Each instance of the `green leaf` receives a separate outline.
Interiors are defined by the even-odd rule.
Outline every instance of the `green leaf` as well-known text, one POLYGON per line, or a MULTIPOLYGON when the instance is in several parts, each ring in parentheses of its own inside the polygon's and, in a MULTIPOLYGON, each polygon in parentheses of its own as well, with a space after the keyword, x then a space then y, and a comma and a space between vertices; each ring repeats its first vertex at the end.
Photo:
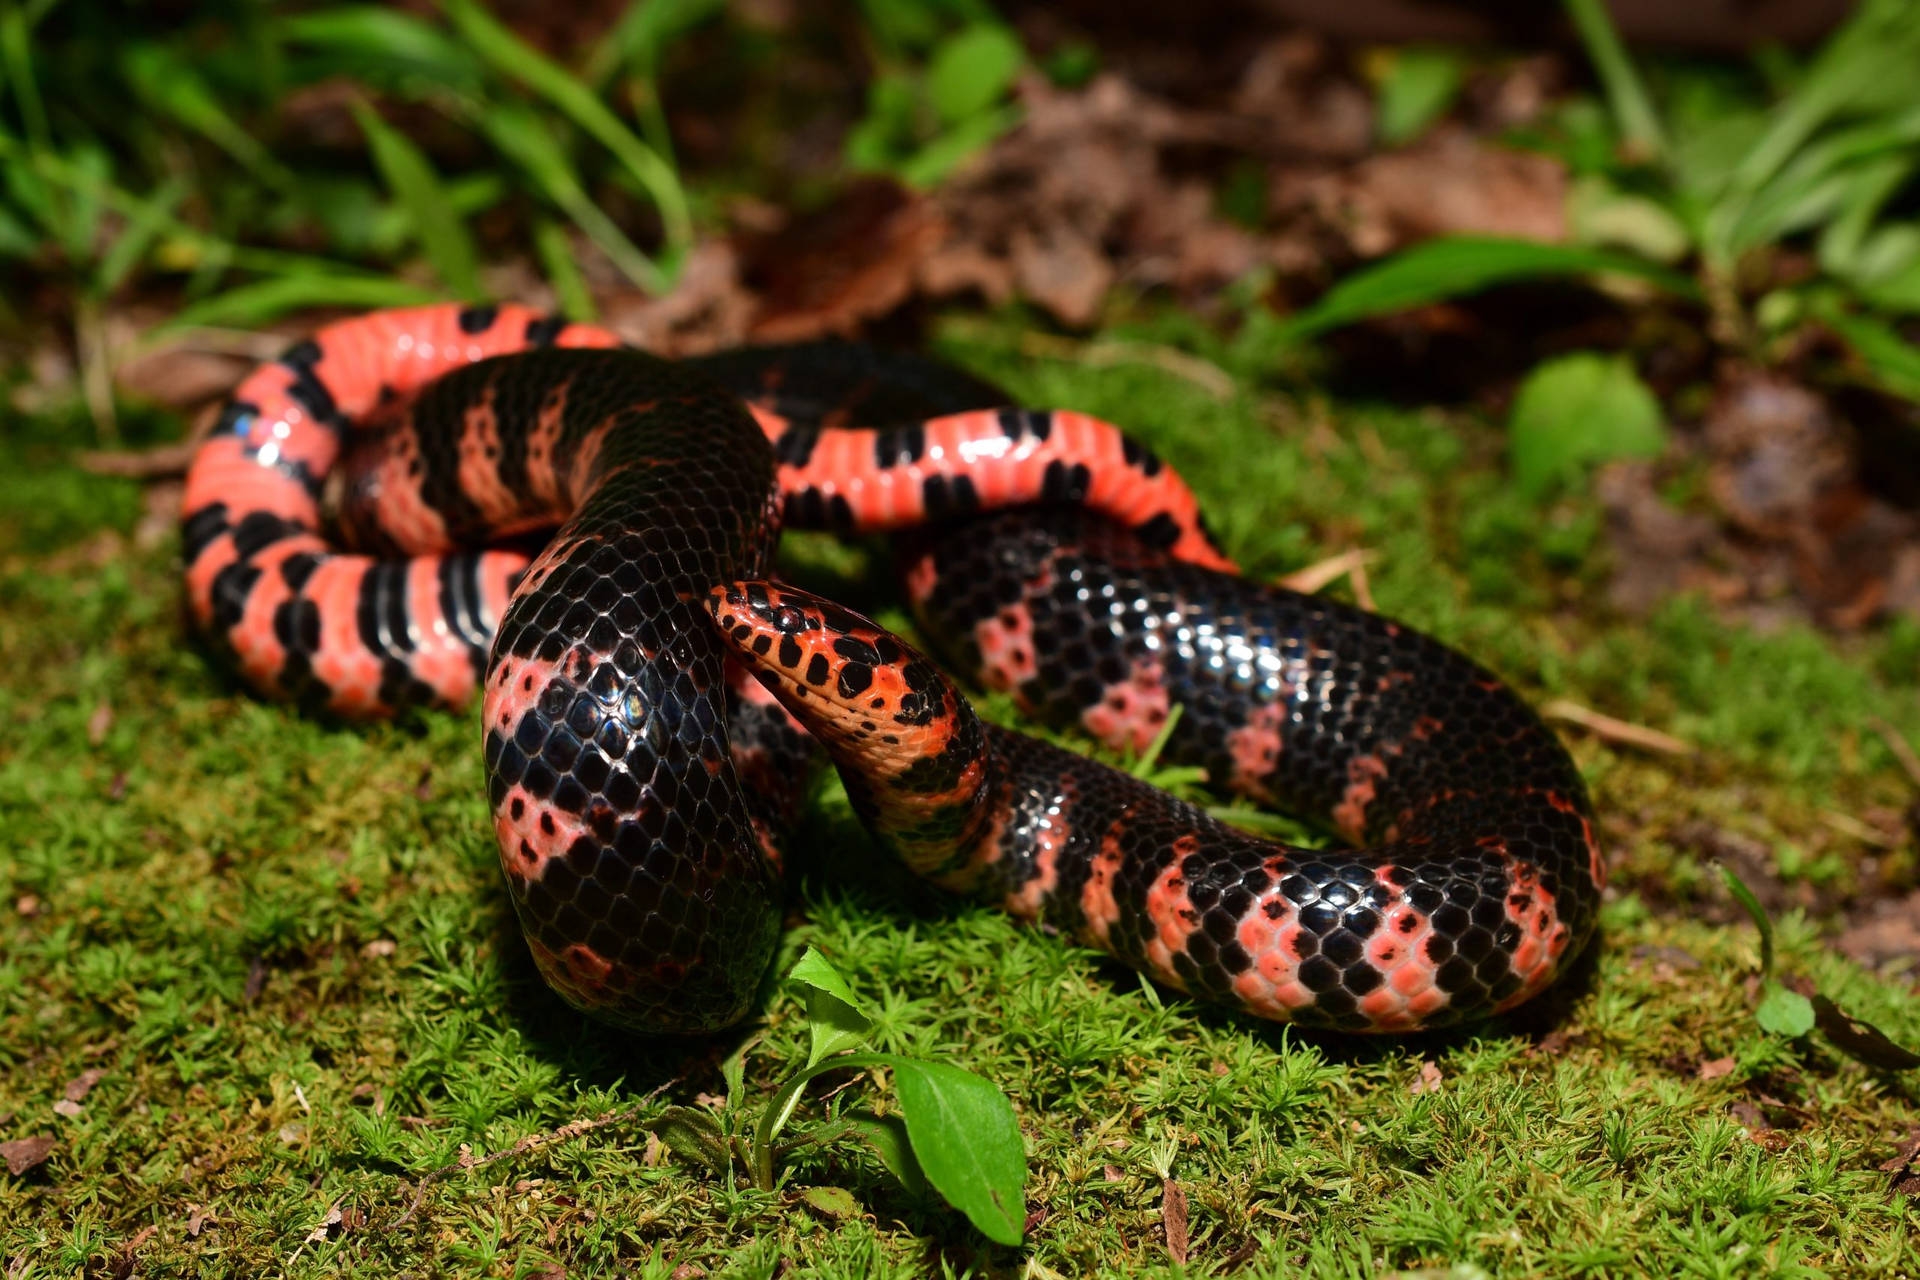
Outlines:
POLYGON ((1165 720, 1153 739, 1127 770, 1138 778, 1146 778, 1152 774, 1159 759, 1184 713, 1184 704, 1174 703, 1170 709, 1165 720))
POLYGON ((651 78, 659 52, 677 36, 705 22, 724 10, 727 0, 647 0, 629 6, 620 21, 594 51, 586 77, 592 83, 602 83, 617 65, 628 62, 643 76, 651 78))
POLYGON ((1715 863, 1721 878, 1731 894, 1753 921, 1759 934, 1761 946, 1761 977, 1771 980, 1774 962, 1774 946, 1772 926, 1769 916, 1753 892, 1736 873, 1723 864, 1715 863))
POLYGON ((1565 6, 1599 78, 1623 139, 1643 152, 1647 158, 1657 158, 1667 150, 1662 124, 1635 66, 1619 38, 1602 0, 1564 0, 1565 6))
POLYGON ((1806 997, 1773 980, 1764 984, 1762 997, 1755 1011, 1756 1020, 1763 1029, 1773 1034, 1794 1038, 1804 1035, 1813 1029, 1816 1019, 1812 1002, 1806 997))
MULTIPOLYGON (((1909 258, 1890 273, 1868 281, 1857 282, 1855 287, 1862 300, 1882 309, 1902 313, 1920 313, 1920 247, 1909 258)), ((1880 236, 1886 238, 1902 232, 1913 233, 1905 238, 1910 243, 1920 242, 1920 225, 1903 223, 1882 229, 1880 236)))
POLYGON ((1395 51, 1390 65, 1379 86, 1376 111, 1376 134, 1383 145, 1398 146, 1416 139, 1450 108, 1457 96, 1464 77, 1464 61, 1457 53, 1445 49, 1411 47, 1395 51))
POLYGON ((123 69, 135 90, 148 105, 209 139, 267 185, 286 191, 297 185, 291 171, 279 163, 259 140, 228 113, 197 69, 163 44, 137 41, 124 47, 121 57, 123 69))
POLYGON ((483 295, 477 268, 477 251, 466 227, 427 157, 418 147, 386 123, 372 107, 357 98, 350 105, 369 143, 376 165, 389 189, 407 211, 416 239, 439 279, 458 295, 471 301, 483 295))
POLYGON ((276 30, 290 43, 318 48, 339 55, 343 71, 348 68, 358 80, 381 74, 413 78, 439 91, 472 94, 481 88, 481 65, 441 29, 399 10, 373 5, 347 5, 321 8, 277 18, 276 30))
POLYGON ((839 1219, 857 1216, 859 1212, 859 1205, 852 1193, 845 1188, 830 1186, 807 1187, 801 1191, 802 1199, 812 1208, 830 1218, 839 1219))
POLYGON ((314 274, 281 277, 231 289, 184 308, 158 327, 159 332, 198 327, 255 328, 295 310, 319 306, 371 309, 418 305, 446 299, 444 293, 386 277, 351 274, 314 274))
POLYGON ((961 164, 1015 126, 1023 116, 1018 105, 1010 104, 1002 108, 968 117, 901 162, 896 169, 897 176, 907 185, 920 189, 933 187, 961 164))
POLYGON ((660 1116, 646 1125, 675 1153, 717 1175, 724 1174, 731 1162, 724 1134, 715 1118, 706 1112, 682 1106, 671 1106, 660 1116))
MULTIPOLYGON (((670 275, 692 238, 691 216, 685 193, 673 168, 643 142, 600 101, 586 85, 521 41, 475 0, 443 0, 450 19, 475 52, 498 69, 526 83, 621 162, 652 198, 660 217, 670 275)), ((666 279, 654 292, 664 291, 666 279)))
POLYGON ((146 255, 161 234, 176 207, 189 191, 189 181, 182 175, 169 179, 144 200, 140 211, 132 216, 98 261, 95 271, 94 287, 103 294, 110 293, 117 288, 146 255))
POLYGON ((1680 297, 1694 297, 1699 291, 1690 278, 1637 257, 1582 246, 1554 244, 1515 239, 1464 236, 1432 239, 1343 279, 1314 304, 1292 316, 1280 327, 1284 338, 1296 341, 1364 319, 1444 300, 1477 293, 1501 284, 1558 277, 1616 274, 1647 280, 1680 297))
POLYGON ((1833 302, 1823 302, 1816 307, 1821 319, 1841 337, 1866 366, 1871 380, 1892 394, 1920 403, 1920 350, 1888 324, 1873 318, 1847 312, 1833 302))
POLYGON ((554 291, 560 313, 577 322, 593 323, 599 318, 592 292, 579 268, 573 248, 562 225, 552 218, 537 215, 532 219, 531 228, 534 250, 545 278, 554 291))
POLYGON ((1781 170, 1819 129, 1846 112, 1906 106, 1911 102, 1911 67, 1920 64, 1920 23, 1914 22, 1909 5, 1863 3, 1821 49, 1798 86, 1772 111, 1767 127, 1746 154, 1732 177, 1735 194, 1756 190, 1781 170))
POLYGON ((912 1150, 931 1185, 990 1239, 1007 1246, 1019 1245, 1024 1235, 1026 1159, 1023 1141, 1010 1101, 997 1087, 981 1077, 955 1067, 889 1055, 876 1055, 891 1067, 912 1150))
POLYGON ((629 279, 648 293, 664 293, 670 284, 660 267, 634 245, 622 230, 589 196, 556 137, 536 112, 517 102, 490 103, 479 115, 480 125, 499 150, 520 166, 553 204, 564 212, 629 279))
POLYGON ((928 1187, 927 1177, 914 1154, 903 1117, 857 1115, 843 1118, 840 1123, 845 1133, 866 1143, 877 1155, 885 1168, 895 1176, 909 1191, 922 1192, 928 1187))
POLYGON ((952 125, 985 110, 999 101, 1012 85, 1025 60, 1024 50, 1016 36, 1002 25, 988 23, 972 25, 943 40, 934 50, 926 75, 926 89, 931 106, 944 124, 952 125))
POLYGON ((1525 497, 1540 498, 1553 484, 1578 473, 1585 465, 1622 458, 1656 456, 1665 447, 1664 415, 1656 398, 1639 378, 1626 358, 1594 353, 1573 353, 1540 364, 1525 378, 1517 393, 1509 421, 1510 456, 1515 483, 1525 497))
MULTIPOLYGON (((1871 218, 1912 169, 1914 148, 1920 147, 1920 108, 1830 133, 1803 148, 1777 174, 1752 191, 1742 189, 1717 201, 1706 220, 1711 247, 1719 258, 1729 261, 1748 250, 1834 218, 1842 241, 1863 235, 1871 218)), ((1823 263, 1825 258, 1834 248, 1824 245, 1823 263)))
POLYGON ((853 992, 839 972, 814 947, 808 947, 788 975, 789 980, 805 988, 811 1044, 807 1066, 811 1067, 825 1058, 856 1046, 864 1040, 873 1021, 867 1005, 853 992))
POLYGON ((1650 261, 1671 264, 1683 259, 1690 247, 1690 237, 1685 225, 1666 207, 1653 199, 1619 190, 1600 175, 1588 175, 1576 180, 1568 195, 1568 216, 1574 238, 1583 243, 1625 250, 1650 261))

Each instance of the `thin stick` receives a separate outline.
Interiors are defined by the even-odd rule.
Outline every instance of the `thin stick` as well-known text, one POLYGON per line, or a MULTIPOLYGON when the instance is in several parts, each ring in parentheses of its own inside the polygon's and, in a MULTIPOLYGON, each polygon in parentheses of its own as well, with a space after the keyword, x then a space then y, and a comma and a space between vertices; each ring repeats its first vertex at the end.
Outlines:
POLYGON ((1670 735, 1599 713, 1564 699, 1557 699, 1545 705, 1540 711, 1545 718, 1579 726, 1605 741, 1639 748, 1657 753, 1677 755, 1693 755, 1696 749, 1690 744, 1670 735))
POLYGON ((1902 734, 1890 723, 1878 717, 1873 717, 1868 722, 1882 738, 1915 787, 1920 789, 1920 759, 1902 734))
POLYGON ((1307 594, 1314 594, 1344 575, 1350 579, 1356 602, 1371 613, 1377 611, 1371 595, 1365 565, 1376 557, 1376 552, 1362 548, 1353 548, 1295 571, 1277 580, 1280 586, 1307 594))

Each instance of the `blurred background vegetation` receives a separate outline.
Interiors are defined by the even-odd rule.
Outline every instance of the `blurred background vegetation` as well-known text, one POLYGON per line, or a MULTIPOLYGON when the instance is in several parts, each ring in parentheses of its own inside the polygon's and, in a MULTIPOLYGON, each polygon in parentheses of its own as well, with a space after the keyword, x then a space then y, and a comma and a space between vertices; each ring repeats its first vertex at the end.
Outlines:
POLYGON ((1920 0, 1870 0, 1795 24, 1793 47, 1746 38, 1738 11, 1702 32, 1719 50, 1630 48, 1599 0, 1579 0, 1468 45, 1337 39, 1252 4, 1202 3, 1173 19, 1148 7, 943 0, 646 0, 555 6, 458 0, 405 5, 28 1, 1 6, 0 361, 14 428, 39 413, 101 446, 154 438, 146 408, 202 410, 300 314, 490 296, 542 302, 666 352, 854 331, 910 342, 927 301, 981 301, 1024 324, 1033 350, 1173 313, 1193 322, 1148 354, 1205 380, 1479 406, 1505 424, 1513 485, 1535 501, 1578 487, 1611 460, 1649 459, 1651 489, 1752 543, 1796 538, 1838 505, 1867 511, 1874 572, 1828 591, 1834 560, 1853 554, 1829 529, 1799 591, 1817 617, 1847 621, 1920 610, 1920 541, 1913 537, 1920 359, 1908 334, 1920 313, 1920 0))

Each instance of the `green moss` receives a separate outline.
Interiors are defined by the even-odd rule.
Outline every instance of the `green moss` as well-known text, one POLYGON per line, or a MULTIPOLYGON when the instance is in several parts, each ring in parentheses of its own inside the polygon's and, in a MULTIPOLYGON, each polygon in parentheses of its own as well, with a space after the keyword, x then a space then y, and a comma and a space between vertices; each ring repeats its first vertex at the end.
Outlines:
MULTIPOLYGON (((1844 647, 1805 630, 1755 635, 1678 600, 1641 625, 1606 616, 1595 509, 1577 497, 1540 511, 1517 503, 1500 478, 1498 433, 1469 418, 1241 394, 1223 401, 1163 368, 1021 358, 1016 328, 985 327, 946 340, 946 351, 1038 403, 1073 405, 1129 423, 1190 476, 1249 572, 1271 576, 1352 546, 1367 546, 1379 606, 1458 643, 1540 698, 1561 697, 1689 739, 1699 756, 1659 759, 1575 737, 1619 870, 1593 971, 1533 1009, 1467 1033, 1394 1042, 1308 1038, 1192 1006, 1069 944, 880 868, 831 787, 798 844, 805 879, 786 946, 819 945, 879 1008, 882 1046, 965 1064, 1009 1090, 1030 1143, 1029 1256, 988 1247, 940 1204, 910 1195, 854 1150, 805 1153, 772 1197, 695 1175, 626 1123, 446 1178, 403 1220, 424 1172, 623 1107, 668 1080, 667 1102, 722 1091, 716 1048, 623 1038, 558 1008, 525 959, 495 869, 471 716, 428 716, 374 727, 327 724, 252 699, 180 631, 174 550, 42 555, 130 525, 138 493, 85 478, 43 443, 8 442, 1 483, 71 501, 0 505, 0 880, 0 1140, 53 1134, 52 1158, 0 1187, 0 1263, 19 1278, 107 1273, 136 1239, 139 1274, 532 1274, 553 1263, 574 1274, 771 1276, 785 1257, 810 1275, 1095 1274, 1377 1275, 1384 1268, 1455 1267, 1498 1275, 1881 1275, 1917 1269, 1913 1210, 1877 1168, 1920 1115, 1913 1084, 1759 1032, 1748 1011, 1753 933, 1709 924, 1694 903, 1721 904, 1690 828, 1704 823, 1756 841, 1817 902, 1860 887, 1861 846, 1830 820, 1908 801, 1877 720, 1919 737, 1910 628, 1844 647), (1190 1202, 1191 1262, 1170 1263, 1160 1214, 1169 1175, 1190 1202), (799 1201, 806 1184, 850 1187, 866 1215, 833 1223, 799 1201), (53 1111, 69 1081, 103 1072, 70 1115, 53 1111)), ((1814 919, 1782 919, 1783 962, 1901 1041, 1920 1042, 1920 1001, 1836 957, 1814 919)), ((771 991, 746 1078, 757 1097, 805 1054, 798 1010, 771 991)), ((804 572, 879 596, 866 556, 815 546, 794 552, 804 572)), ((1148 321, 1124 338, 1185 341, 1256 388, 1260 370, 1178 321, 1148 321)), ((1879 876, 1913 876, 1911 848, 1881 852, 1879 876)))

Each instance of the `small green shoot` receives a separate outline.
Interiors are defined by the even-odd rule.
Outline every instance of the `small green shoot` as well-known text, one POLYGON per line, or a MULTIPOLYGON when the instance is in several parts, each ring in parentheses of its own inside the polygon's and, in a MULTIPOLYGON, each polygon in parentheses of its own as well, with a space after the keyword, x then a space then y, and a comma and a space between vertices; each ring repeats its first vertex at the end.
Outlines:
MULTIPOLYGON (((1788 330, 1818 322, 1850 348, 1873 387, 1920 402, 1920 359, 1889 319, 1920 310, 1920 227, 1903 197, 1920 167, 1920 116, 1902 70, 1920 64, 1920 0, 1873 0, 1862 4, 1792 76, 1780 77, 1771 103, 1761 99, 1702 114, 1674 93, 1664 116, 1598 0, 1563 0, 1606 96, 1608 111, 1567 106, 1541 142, 1565 157, 1579 176, 1567 212, 1576 244, 1547 244, 1474 235, 1430 239, 1350 275, 1276 330, 1281 341, 1300 342, 1354 322, 1518 282, 1608 275, 1647 282, 1680 302, 1706 305, 1713 337, 1748 362, 1764 364, 1798 348, 1788 330), (1769 251, 1796 240, 1811 246, 1821 274, 1812 279, 1756 291, 1749 282, 1769 270, 1769 251), (1684 262, 1690 275, 1666 268, 1684 262)), ((1415 63, 1382 82, 1380 127, 1387 138, 1408 128, 1444 85, 1444 70, 1415 63)), ((1569 419, 1568 435, 1606 429, 1569 419)))
POLYGON ((1717 868, 1731 895, 1751 917, 1760 935, 1762 996, 1755 1010, 1756 1021, 1768 1033, 1792 1039, 1806 1035, 1817 1027, 1842 1052, 1867 1065, 1889 1070, 1909 1070, 1920 1066, 1920 1055, 1896 1045, 1874 1026, 1846 1015, 1831 999, 1816 992, 1811 997, 1788 986, 1774 976, 1776 958, 1772 922, 1756 895, 1731 869, 1722 864, 1717 868))
POLYGON ((1298 342, 1361 320, 1484 291, 1503 284, 1554 277, 1579 277, 1611 274, 1643 279, 1680 296, 1696 296, 1698 288, 1686 277, 1643 258, 1586 247, 1496 237, 1462 236, 1427 241, 1342 280, 1312 305, 1291 316, 1281 328, 1282 337, 1298 342))
POLYGON ((1509 447, 1514 483, 1529 498, 1543 497, 1555 483, 1579 474, 1589 465, 1623 458, 1658 456, 1666 444, 1664 415, 1656 395, 1641 381, 1628 358, 1592 352, 1576 352, 1544 362, 1531 371, 1520 385, 1509 419, 1509 447))
POLYGON ((1021 117, 1017 107, 1003 102, 1027 60, 1019 40, 1006 28, 994 22, 974 22, 938 41, 921 70, 899 64, 878 74, 870 86, 867 115, 848 132, 845 145, 849 165, 857 169, 891 173, 909 185, 924 188, 938 183, 960 164, 1013 127, 1021 117))
POLYGON ((1397 147, 1416 140, 1453 106, 1463 82, 1466 62, 1458 53, 1446 49, 1413 47, 1394 51, 1379 82, 1376 117, 1376 136, 1388 147, 1397 147))
MULTIPOLYGON (((1008 1097, 984 1078, 953 1066, 893 1054, 848 1052, 865 1041, 874 1021, 866 1005, 821 953, 809 947, 787 976, 805 995, 810 1046, 806 1065, 785 1080, 758 1111, 750 1113, 741 1105, 745 1047, 727 1062, 728 1104, 721 1114, 687 1107, 671 1107, 650 1126, 666 1145, 682 1157, 720 1176, 743 1169, 760 1191, 771 1192, 779 1186, 776 1169, 779 1158, 803 1147, 852 1140, 865 1143, 911 1191, 929 1186, 997 1244, 1018 1245, 1024 1237, 1025 1147, 1008 1097), (901 1114, 840 1114, 837 1100, 826 1119, 781 1139, 810 1082, 830 1071, 886 1069, 891 1072, 901 1114)), ((811 1188, 802 1196, 819 1211, 842 1217, 852 1197, 840 1188, 811 1188)))

